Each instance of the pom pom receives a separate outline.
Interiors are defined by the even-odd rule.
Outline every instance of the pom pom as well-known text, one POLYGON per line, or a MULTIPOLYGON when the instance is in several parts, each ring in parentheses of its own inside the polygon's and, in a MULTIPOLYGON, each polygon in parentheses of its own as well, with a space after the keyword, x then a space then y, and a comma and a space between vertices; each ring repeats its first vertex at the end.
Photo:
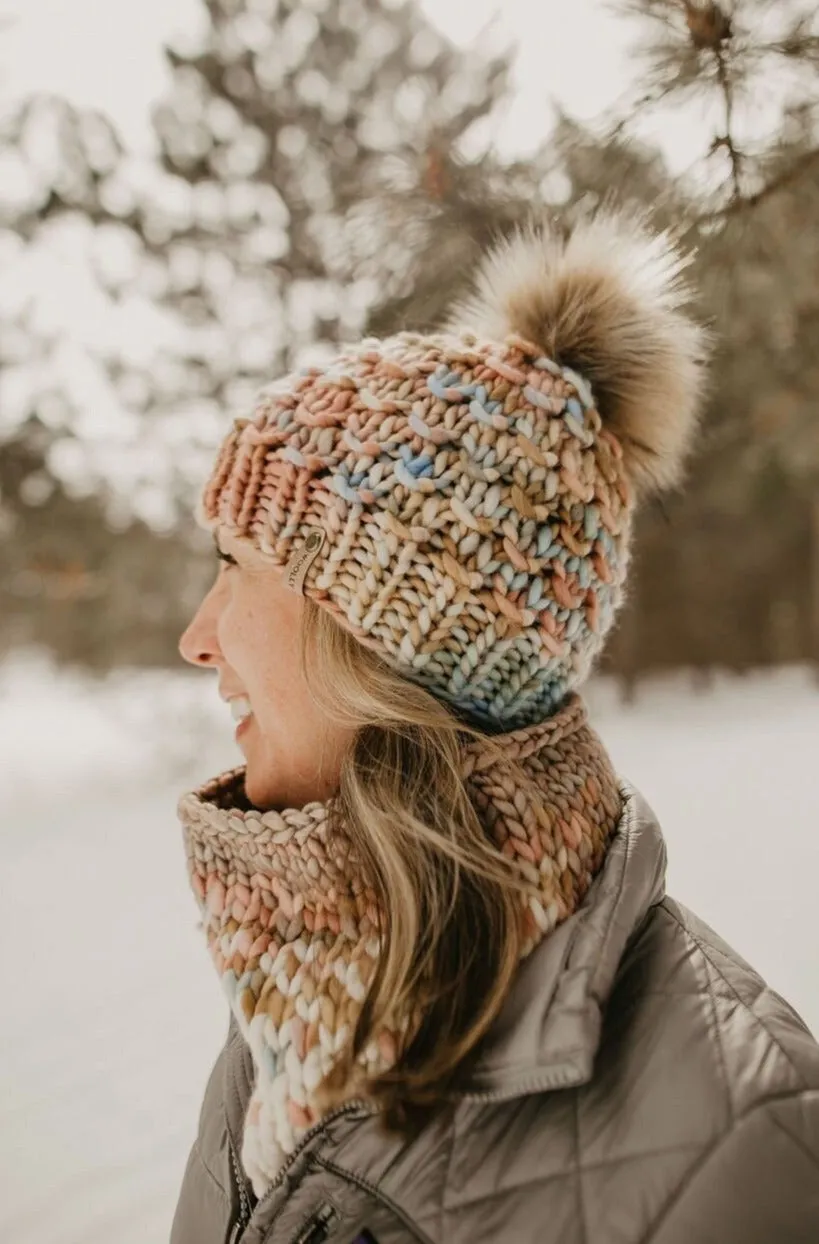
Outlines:
POLYGON ((639 492, 645 493, 674 484, 678 480, 695 428, 704 385, 707 334, 685 310, 691 294, 681 276, 691 259, 678 251, 665 233, 650 233, 640 218, 604 213, 577 226, 566 238, 547 225, 532 225, 521 229, 490 252, 480 266, 473 293, 455 307, 449 319, 449 329, 500 342, 513 334, 523 338, 558 364, 574 369, 590 383, 601 418, 622 444, 626 469, 639 492))

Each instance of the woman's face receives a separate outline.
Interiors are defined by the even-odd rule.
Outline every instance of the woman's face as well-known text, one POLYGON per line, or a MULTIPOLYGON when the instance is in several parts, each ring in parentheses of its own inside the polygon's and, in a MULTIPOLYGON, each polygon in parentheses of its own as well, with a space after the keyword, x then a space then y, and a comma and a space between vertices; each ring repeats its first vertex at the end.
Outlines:
POLYGON ((300 633, 304 599, 286 587, 280 573, 258 562, 227 534, 220 533, 217 548, 221 563, 215 582, 180 640, 180 652, 189 663, 218 670, 220 696, 229 703, 238 722, 236 737, 246 759, 246 794, 259 809, 297 807, 313 800, 324 800, 336 790, 342 757, 352 735, 330 722, 313 701, 303 672, 300 633))

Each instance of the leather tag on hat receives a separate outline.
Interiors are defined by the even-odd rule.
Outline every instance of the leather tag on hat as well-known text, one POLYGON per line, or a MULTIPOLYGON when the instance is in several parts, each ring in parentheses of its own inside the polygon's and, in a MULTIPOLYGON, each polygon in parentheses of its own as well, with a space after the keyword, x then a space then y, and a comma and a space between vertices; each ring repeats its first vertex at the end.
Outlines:
POLYGON ((307 573, 325 543, 325 532, 318 528, 307 529, 304 541, 288 560, 284 569, 284 582, 287 587, 300 595, 304 595, 304 581, 307 573))

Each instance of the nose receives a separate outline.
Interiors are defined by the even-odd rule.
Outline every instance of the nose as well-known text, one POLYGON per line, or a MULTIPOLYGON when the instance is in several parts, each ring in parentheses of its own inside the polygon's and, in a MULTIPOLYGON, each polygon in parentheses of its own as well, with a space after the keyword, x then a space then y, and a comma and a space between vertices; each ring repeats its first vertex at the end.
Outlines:
POLYGON ((179 651, 184 660, 195 666, 210 668, 218 664, 221 657, 217 634, 218 610, 214 585, 202 601, 197 611, 179 640, 179 651))

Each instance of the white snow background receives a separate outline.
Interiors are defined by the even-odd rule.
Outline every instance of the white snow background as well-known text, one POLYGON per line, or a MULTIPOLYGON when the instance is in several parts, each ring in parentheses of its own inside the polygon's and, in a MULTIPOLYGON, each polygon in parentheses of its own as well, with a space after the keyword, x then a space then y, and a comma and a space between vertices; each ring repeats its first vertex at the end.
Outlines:
MULTIPOLYGON (((194 675, 119 675, 97 683, 56 671, 36 660, 0 667, 0 738, 7 776, 0 789, 2 952, 0 956, 3 1050, 0 1060, 0 1239, 18 1244, 155 1244, 165 1241, 205 1082, 227 1027, 227 1008, 197 926, 174 808, 181 789, 236 761, 230 723, 211 679, 194 675)), ((710 692, 695 694, 684 676, 646 684, 633 707, 622 706, 612 684, 597 682, 590 693, 593 716, 622 774, 640 786, 662 819, 670 850, 669 890, 714 926, 819 1030, 819 960, 815 893, 819 864, 816 763, 819 728, 819 688, 808 670, 791 669, 745 679, 719 678, 710 692)))

